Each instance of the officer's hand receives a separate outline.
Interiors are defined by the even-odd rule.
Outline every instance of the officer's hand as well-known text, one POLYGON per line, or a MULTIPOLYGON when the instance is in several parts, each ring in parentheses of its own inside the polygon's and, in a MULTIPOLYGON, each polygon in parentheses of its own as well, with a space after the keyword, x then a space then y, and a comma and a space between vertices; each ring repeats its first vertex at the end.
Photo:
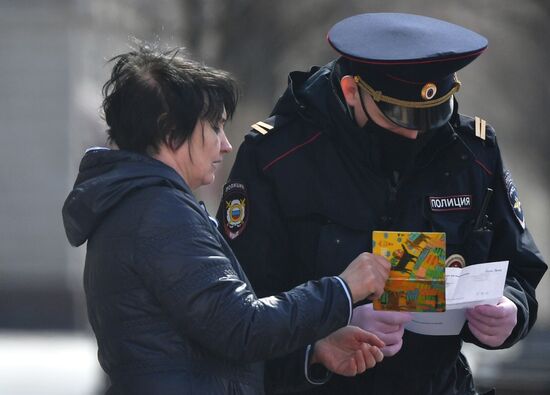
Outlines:
POLYGON ((503 344, 505 340, 509 337, 517 322, 517 306, 507 297, 503 296, 496 306, 492 305, 480 305, 466 310, 466 316, 471 333, 479 340, 483 343, 491 347, 497 347, 503 344))
POLYGON ((328 336, 316 342, 310 363, 321 363, 329 370, 337 374, 345 376, 354 376, 363 372, 367 369, 374 367, 376 363, 382 361, 383 355, 380 349, 384 344, 377 336, 354 326, 348 326, 339 329, 328 336))
POLYGON ((348 285, 352 294, 353 304, 367 298, 372 299, 376 299, 380 297, 384 291, 384 287, 390 271, 391 265, 385 258, 365 252, 361 254, 353 260, 340 276, 348 285))
POLYGON ((381 350, 386 357, 395 355, 401 349, 403 340, 402 339, 404 331, 404 325, 412 320, 412 316, 409 312, 375 311, 372 304, 368 304, 354 308, 351 325, 355 325, 360 327, 377 335, 386 345, 381 350))

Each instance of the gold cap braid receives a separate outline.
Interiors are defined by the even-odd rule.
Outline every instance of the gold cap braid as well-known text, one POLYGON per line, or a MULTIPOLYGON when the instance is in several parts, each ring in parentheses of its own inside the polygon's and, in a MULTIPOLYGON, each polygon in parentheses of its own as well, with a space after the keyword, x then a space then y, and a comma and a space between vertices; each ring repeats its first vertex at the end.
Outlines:
POLYGON ((450 97, 460 89, 461 84, 458 80, 455 73, 454 77, 455 81, 453 88, 443 96, 433 100, 423 101, 419 102, 402 100, 385 95, 380 91, 376 90, 368 84, 358 75, 354 76, 356 83, 370 94, 376 102, 380 101, 404 107, 413 108, 431 108, 446 102, 450 97))

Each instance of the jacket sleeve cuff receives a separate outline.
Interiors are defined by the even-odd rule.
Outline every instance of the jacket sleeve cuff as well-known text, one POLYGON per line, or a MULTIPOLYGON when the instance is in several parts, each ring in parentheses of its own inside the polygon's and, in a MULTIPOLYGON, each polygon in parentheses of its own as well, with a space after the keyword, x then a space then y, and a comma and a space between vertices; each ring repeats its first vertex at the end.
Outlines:
POLYGON ((311 364, 309 363, 311 356, 313 352, 313 348, 311 344, 306 347, 305 356, 304 373, 307 380, 310 384, 317 385, 322 385, 328 382, 332 375, 332 373, 321 364, 311 364))
POLYGON ((353 302, 351 294, 351 291, 349 287, 344 280, 337 276, 333 276, 340 282, 344 290, 348 300, 349 312, 348 317, 347 324, 348 326, 351 321, 353 309, 353 302))

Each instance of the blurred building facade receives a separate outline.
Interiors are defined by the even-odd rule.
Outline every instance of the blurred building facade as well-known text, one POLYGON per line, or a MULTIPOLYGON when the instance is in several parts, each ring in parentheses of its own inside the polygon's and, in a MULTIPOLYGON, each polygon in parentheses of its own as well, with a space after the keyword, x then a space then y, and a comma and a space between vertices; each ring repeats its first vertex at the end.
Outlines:
MULTIPOLYGON (((325 42, 325 35, 332 24, 346 16, 362 12, 394 11, 417 13, 444 19, 474 29, 489 38, 489 50, 459 75, 464 87, 458 95, 462 113, 483 117, 496 128, 500 145, 519 189, 528 224, 545 257, 550 256, 548 235, 550 230, 550 158, 547 153, 550 140, 546 112, 550 105, 550 80, 546 74, 550 61, 548 49, 550 4, 544 0, 515 1, 511 0, 387 0, 357 1, 305 0, 299 1, 239 0, 94 0, 0 0, 0 222, 0 330, 88 330, 82 291, 83 248, 70 248, 65 238, 60 214, 62 203, 75 178, 79 161, 86 147, 105 144, 104 125, 100 118, 101 86, 110 71, 105 60, 128 49, 133 37, 166 45, 184 45, 193 57, 233 72, 241 82, 243 94, 235 119, 227 128, 235 149, 252 123, 267 116, 273 104, 286 85, 286 76, 289 71, 326 63, 336 55, 325 42)), ((550 340, 550 277, 547 273, 539 289, 540 311, 537 339, 542 342, 550 340)), ((220 191, 234 157, 230 155, 215 184, 198 192, 212 212, 216 209, 220 191)))

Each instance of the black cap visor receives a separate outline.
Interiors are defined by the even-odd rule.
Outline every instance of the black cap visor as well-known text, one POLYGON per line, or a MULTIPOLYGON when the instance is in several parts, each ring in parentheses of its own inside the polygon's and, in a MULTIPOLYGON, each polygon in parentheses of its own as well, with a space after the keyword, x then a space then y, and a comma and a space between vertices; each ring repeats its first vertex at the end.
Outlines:
POLYGON ((454 101, 452 95, 447 101, 437 106, 426 108, 413 108, 396 105, 381 101, 375 102, 387 118, 396 124, 407 129, 425 131, 439 128, 448 122, 452 115, 454 106, 454 101))

